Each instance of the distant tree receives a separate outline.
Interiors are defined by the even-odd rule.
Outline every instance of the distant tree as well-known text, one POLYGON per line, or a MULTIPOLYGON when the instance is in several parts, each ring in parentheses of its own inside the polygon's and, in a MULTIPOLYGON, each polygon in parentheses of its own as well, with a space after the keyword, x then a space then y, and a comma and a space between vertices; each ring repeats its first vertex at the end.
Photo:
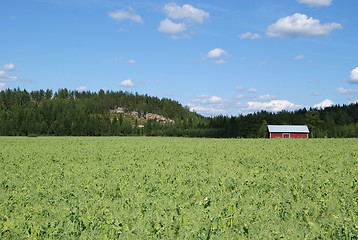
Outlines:
POLYGON ((311 133, 311 137, 319 137, 320 133, 320 129, 321 125, 323 122, 320 118, 319 112, 315 110, 314 110, 306 112, 306 116, 305 121, 309 128, 311 133))
POLYGON ((267 130, 268 126, 266 125, 268 125, 266 120, 263 120, 263 122, 261 126, 258 131, 258 137, 261 138, 267 138, 268 134, 268 128, 267 130))
POLYGON ((120 114, 119 117, 118 122, 119 120, 119 125, 122 126, 123 122, 123 114, 120 114))
POLYGON ((53 94, 52 90, 47 89, 45 93, 45 99, 50 100, 51 99, 53 94))

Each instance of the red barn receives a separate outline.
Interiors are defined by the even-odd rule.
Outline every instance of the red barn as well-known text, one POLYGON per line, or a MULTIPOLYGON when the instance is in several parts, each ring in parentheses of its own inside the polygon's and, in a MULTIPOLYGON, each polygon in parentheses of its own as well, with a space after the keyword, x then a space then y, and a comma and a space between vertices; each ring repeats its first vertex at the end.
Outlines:
POLYGON ((268 125, 269 138, 309 138, 309 130, 307 126, 305 125, 268 125))

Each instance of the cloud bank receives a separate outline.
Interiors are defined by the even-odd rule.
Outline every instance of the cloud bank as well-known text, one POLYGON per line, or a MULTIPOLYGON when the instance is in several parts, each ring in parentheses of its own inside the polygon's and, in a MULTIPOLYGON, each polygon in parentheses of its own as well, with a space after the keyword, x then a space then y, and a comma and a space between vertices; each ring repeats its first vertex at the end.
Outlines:
POLYGON ((191 37, 185 32, 191 28, 195 22, 201 24, 207 19, 209 19, 210 15, 209 13, 197 8, 193 7, 192 5, 186 4, 182 6, 178 5, 175 3, 168 3, 163 7, 163 11, 164 11, 167 17, 160 22, 160 26, 156 29, 161 33, 170 34, 173 39, 184 38, 189 38, 191 37), (175 22, 172 20, 180 20, 180 22, 175 22))
POLYGON ((243 110, 252 111, 257 111, 264 110, 268 111, 277 112, 284 110, 288 110, 290 111, 298 109, 302 107, 303 106, 297 105, 286 100, 272 100, 268 102, 264 102, 252 101, 247 103, 248 106, 243 110))
POLYGON ((12 76, 8 75, 5 71, 1 70, 0 71, 0 82, 11 82, 18 81, 18 77, 14 76, 12 76))
POLYGON ((236 86, 235 89, 236 91, 240 91, 252 93, 256 93, 258 92, 257 89, 253 88, 247 88, 243 86, 236 86))
POLYGON ((316 36, 329 35, 333 30, 342 28, 342 25, 337 23, 331 23, 321 24, 320 21, 321 20, 310 18, 304 14, 298 13, 293 14, 295 15, 285 17, 280 19, 275 23, 269 26, 266 33, 270 37, 312 37, 316 36))
POLYGON ((125 80, 119 83, 118 85, 121 87, 133 87, 135 85, 133 81, 129 79, 127 80, 125 80))
POLYGON ((2 67, 0 67, 0 90, 5 90, 3 89, 7 88, 9 82, 14 82, 19 81, 19 78, 16 76, 12 76, 8 74, 8 72, 15 71, 17 71, 14 64, 10 63, 11 64, 6 64, 2 67))
POLYGON ((85 86, 81 86, 75 89, 75 90, 79 92, 85 92, 90 90, 85 86))
POLYGON ((305 59, 305 56, 303 55, 298 55, 293 59, 296 60, 301 60, 305 59))
POLYGON ((352 83, 358 83, 358 66, 357 68, 353 69, 350 74, 350 80, 348 80, 352 83))
POLYGON ((314 105, 313 108, 319 108, 323 109, 324 108, 329 107, 335 104, 334 102, 329 99, 327 99, 322 102, 314 105))
POLYGON ((197 98, 192 101, 196 103, 207 104, 215 104, 222 103, 223 101, 223 99, 219 97, 215 96, 204 95, 200 95, 196 97, 197 98))
POLYGON ((11 63, 9 64, 5 64, 3 69, 6 71, 15 71, 15 65, 11 63))
POLYGON ((224 50, 220 48, 215 48, 207 53, 207 54, 204 58, 204 60, 208 58, 212 59, 214 60, 214 64, 222 64, 226 63, 224 59, 221 57, 228 55, 228 53, 224 50))
POLYGON ((317 7, 330 6, 332 4, 332 0, 297 0, 297 2, 301 4, 305 4, 311 7, 317 7))
POLYGON ((186 4, 182 6, 180 6, 175 3, 170 3, 165 5, 163 9, 169 18, 175 19, 179 19, 190 20, 199 23, 203 23, 205 19, 209 19, 210 15, 209 13, 202 10, 194 7, 188 4, 186 4))
POLYGON ((163 20, 160 22, 160 26, 158 27, 158 31, 166 34, 170 34, 174 35, 180 33, 181 33, 187 30, 187 27, 185 23, 175 23, 171 21, 171 20, 167 18, 168 19, 163 20))
POLYGON ((336 91, 341 94, 352 94, 350 95, 354 94, 357 94, 358 92, 358 90, 354 89, 350 89, 338 88, 336 91))
POLYGON ((130 8, 129 7, 128 11, 124 10, 118 10, 114 12, 110 12, 109 15, 109 17, 115 20, 120 22, 121 21, 128 20, 143 24, 144 23, 140 15, 136 14, 134 9, 130 8))
POLYGON ((252 39, 250 40, 260 39, 261 37, 258 33, 254 33, 248 32, 243 34, 242 34, 239 36, 241 40, 242 39, 252 39))

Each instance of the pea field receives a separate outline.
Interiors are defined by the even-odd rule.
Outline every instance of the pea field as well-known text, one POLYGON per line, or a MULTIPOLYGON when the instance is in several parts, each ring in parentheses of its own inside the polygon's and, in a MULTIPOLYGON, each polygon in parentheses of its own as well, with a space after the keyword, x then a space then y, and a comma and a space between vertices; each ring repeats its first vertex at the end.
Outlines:
POLYGON ((358 239, 358 139, 205 139, 183 138, 117 137, 1 137, 0 142, 0 239, 358 239))

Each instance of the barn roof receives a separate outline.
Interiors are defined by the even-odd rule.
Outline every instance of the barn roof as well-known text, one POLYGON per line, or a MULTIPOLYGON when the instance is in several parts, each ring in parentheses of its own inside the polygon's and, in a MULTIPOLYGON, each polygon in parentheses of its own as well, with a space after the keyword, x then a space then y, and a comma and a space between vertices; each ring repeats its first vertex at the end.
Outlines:
POLYGON ((309 130, 307 126, 305 125, 268 125, 268 129, 270 133, 309 133, 309 130))

